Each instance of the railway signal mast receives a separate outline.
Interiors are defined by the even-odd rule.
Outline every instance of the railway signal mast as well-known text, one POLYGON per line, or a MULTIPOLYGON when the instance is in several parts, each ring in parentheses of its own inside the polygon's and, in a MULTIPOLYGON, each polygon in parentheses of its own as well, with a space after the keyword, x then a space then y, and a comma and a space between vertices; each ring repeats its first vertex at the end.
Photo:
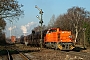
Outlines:
POLYGON ((43 13, 42 9, 38 8, 38 6, 36 4, 35 7, 36 8, 39 10, 39 14, 42 16, 40 18, 38 15, 36 16, 40 21, 39 22, 41 25, 41 34, 40 45, 41 49, 42 47, 42 26, 43 22, 42 17, 43 13))

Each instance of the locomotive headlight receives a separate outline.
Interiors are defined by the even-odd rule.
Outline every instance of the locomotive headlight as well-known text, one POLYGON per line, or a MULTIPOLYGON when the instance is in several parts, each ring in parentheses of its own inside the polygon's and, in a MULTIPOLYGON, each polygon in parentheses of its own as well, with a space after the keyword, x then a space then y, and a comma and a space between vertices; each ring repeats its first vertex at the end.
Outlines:
POLYGON ((70 41, 71 41, 71 40, 70 39, 70 41))
POLYGON ((69 34, 69 38, 72 38, 71 34, 70 36, 69 34))
POLYGON ((61 41, 62 41, 62 40, 61 39, 61 41))

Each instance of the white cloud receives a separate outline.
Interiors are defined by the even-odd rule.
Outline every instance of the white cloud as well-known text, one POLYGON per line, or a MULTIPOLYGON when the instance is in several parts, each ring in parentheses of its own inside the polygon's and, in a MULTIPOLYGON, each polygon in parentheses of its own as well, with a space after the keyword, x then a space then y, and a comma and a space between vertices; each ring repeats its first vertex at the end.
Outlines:
POLYGON ((21 31, 22 29, 23 33, 27 33, 27 29, 26 26, 21 26, 21 31))
POLYGON ((7 30, 6 29, 7 33, 6 34, 7 34, 7 37, 12 35, 12 34, 16 35, 18 37, 18 36, 21 36, 22 34, 25 34, 26 35, 30 34, 32 30, 35 26, 37 26, 38 24, 37 22, 29 22, 29 23, 27 23, 26 25, 21 25, 20 27, 19 26, 7 27, 7 30), (12 31, 13 29, 14 31, 12 31), (10 32, 9 31, 10 31, 10 32), (10 34, 11 34, 11 35, 10 34))
POLYGON ((25 25, 23 25, 21 26, 21 30, 22 30, 24 34, 29 33, 27 32, 31 27, 32 26, 36 25, 36 22, 30 22, 25 25))

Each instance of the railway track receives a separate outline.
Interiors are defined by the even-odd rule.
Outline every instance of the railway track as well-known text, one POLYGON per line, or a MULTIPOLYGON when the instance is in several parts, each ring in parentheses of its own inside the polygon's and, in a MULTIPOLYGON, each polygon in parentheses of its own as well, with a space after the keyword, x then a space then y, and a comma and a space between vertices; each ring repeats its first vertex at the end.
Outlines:
POLYGON ((13 49, 12 47, 12 49, 17 51, 18 53, 19 54, 15 54, 13 55, 12 53, 13 60, 26 60, 30 60, 30 58, 28 58, 25 54, 21 52, 16 48, 13 49), (17 55, 19 57, 16 59, 17 55))
POLYGON ((10 54, 9 50, 2 50, 1 53, 2 51, 1 55, 2 54, 0 57, 2 60, 12 60, 11 54, 10 54))
POLYGON ((3 51, 7 53, 8 54, 2 55, 0 55, 0 60, 30 60, 24 53, 20 53, 20 52, 17 54, 10 54, 12 53, 8 50, 3 51))
POLYGON ((22 53, 16 54, 10 54, 10 51, 6 50, 7 54, 3 55, 0 56, 0 60, 30 60, 26 55, 22 53))
MULTIPOLYGON (((35 60, 40 60, 41 59, 42 60, 43 58, 46 58, 44 60, 48 60, 49 59, 49 60, 52 60, 53 59, 53 60, 58 60, 61 59, 61 60, 64 60, 64 59, 75 60, 76 59, 76 60, 90 60, 90 53, 82 52, 80 51, 80 52, 76 52, 76 51, 69 51, 69 52, 66 52, 66 51, 54 50, 54 49, 46 49, 46 48, 42 48, 42 50, 40 51, 37 48, 34 48, 29 46, 23 46, 23 47, 20 46, 19 48, 20 48, 20 49, 14 47, 14 48, 12 47, 11 50, 13 50, 13 51, 18 51, 14 53, 11 53, 12 51, 9 51, 9 53, 7 55, 4 55, 4 56, 0 56, 0 60, 8 60, 8 59, 11 59, 11 60, 34 60, 35 59, 35 60), (29 51, 30 53, 28 53, 28 50, 30 49, 30 51, 29 51), (11 54, 10 57, 7 57, 10 54, 11 54), (35 51, 35 49, 37 50, 35 51), (31 51, 34 50, 34 51, 31 51), (24 47, 24 48, 23 48, 24 47), (21 50, 20 50, 21 49, 21 50), (22 49, 23 49, 23 50, 22 49), (22 50, 22 51, 21 51, 22 50), (26 51, 27 51, 27 52, 26 51)), ((7 46, 6 48, 8 48, 7 46)), ((9 46, 10 47, 10 46, 9 46)))
POLYGON ((13 60, 30 60, 30 58, 28 58, 25 54, 21 53, 17 54, 13 54, 13 56, 12 54, 13 60))
MULTIPOLYGON (((61 53, 63 56, 66 55, 65 57, 67 58, 68 57, 72 60, 73 59, 86 60, 90 60, 90 53, 80 51, 80 52, 75 51, 71 51, 67 52, 66 51, 54 50, 56 52, 58 53, 56 54, 61 53)), ((45 47, 44 49, 46 49, 45 47)), ((51 50, 53 50, 52 48, 51 50)), ((47 48, 47 50, 48 50, 48 49, 47 48)), ((43 51, 43 53, 44 53, 44 52, 43 51)))
POLYGON ((17 46, 12 47, 14 46, 4 46, 4 49, 0 50, 0 60, 30 60, 24 53, 19 51, 16 47, 17 46), (17 58, 17 56, 18 56, 18 57, 17 58))

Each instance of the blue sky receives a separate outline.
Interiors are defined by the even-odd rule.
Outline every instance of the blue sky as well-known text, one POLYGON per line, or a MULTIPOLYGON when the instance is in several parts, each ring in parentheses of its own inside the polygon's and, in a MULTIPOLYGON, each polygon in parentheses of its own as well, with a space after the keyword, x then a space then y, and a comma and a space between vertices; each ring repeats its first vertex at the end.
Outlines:
MULTIPOLYGON (((21 29, 22 25, 24 30, 25 26, 27 30, 26 34, 30 34, 33 27, 37 26, 38 25, 40 24, 38 22, 40 21, 35 17, 38 15, 40 15, 38 9, 35 8, 35 4, 36 5, 41 9, 42 9, 44 13, 43 16, 44 25, 48 25, 49 22, 51 17, 52 17, 53 13, 54 14, 56 18, 61 14, 66 13, 68 9, 74 7, 72 6, 77 6, 81 7, 86 8, 86 10, 90 11, 90 5, 89 7, 90 3, 90 0, 16 0, 20 3, 18 4, 23 4, 24 6, 23 5, 22 10, 24 10, 24 14, 25 14, 23 18, 20 18, 18 22, 14 22, 13 25, 15 28, 11 29, 15 31, 15 32, 11 34, 13 34, 19 36, 23 34, 23 30, 21 29)), ((10 32, 9 34, 10 30, 7 29, 7 34, 6 32, 7 36, 10 36, 10 32)), ((7 28, 11 28, 9 27, 11 26, 9 22, 7 25, 7 28)))

